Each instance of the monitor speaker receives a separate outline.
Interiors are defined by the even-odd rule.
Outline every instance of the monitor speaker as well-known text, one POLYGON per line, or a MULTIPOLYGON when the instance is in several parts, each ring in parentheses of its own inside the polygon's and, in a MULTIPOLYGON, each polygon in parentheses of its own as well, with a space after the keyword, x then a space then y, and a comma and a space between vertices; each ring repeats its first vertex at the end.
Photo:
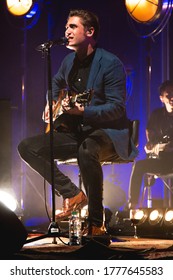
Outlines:
POLYGON ((26 230, 24 226, 15 213, 8 208, 1 202, 0 203, 0 258, 11 255, 20 251, 26 241, 28 235, 26 230))

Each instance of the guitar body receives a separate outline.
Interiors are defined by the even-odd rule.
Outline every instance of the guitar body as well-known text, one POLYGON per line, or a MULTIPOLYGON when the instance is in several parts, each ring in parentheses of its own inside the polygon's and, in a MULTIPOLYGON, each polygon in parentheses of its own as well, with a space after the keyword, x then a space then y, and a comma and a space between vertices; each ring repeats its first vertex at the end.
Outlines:
MULTIPOLYGON (((56 130, 60 132, 74 132, 79 131, 80 126, 82 119, 82 117, 80 116, 70 115, 66 113, 63 112, 61 103, 62 103, 63 98, 68 95, 69 96, 71 97, 70 104, 70 106, 72 109, 76 101, 77 102, 81 104, 83 105, 81 106, 88 106, 92 96, 93 91, 91 90, 87 90, 89 91, 85 91, 82 93, 77 94, 73 92, 69 92, 65 91, 65 95, 61 93, 59 98, 54 108, 53 115, 53 126, 54 130, 56 130)), ((50 130, 50 125, 49 122, 46 128, 46 132, 47 134, 50 130)))

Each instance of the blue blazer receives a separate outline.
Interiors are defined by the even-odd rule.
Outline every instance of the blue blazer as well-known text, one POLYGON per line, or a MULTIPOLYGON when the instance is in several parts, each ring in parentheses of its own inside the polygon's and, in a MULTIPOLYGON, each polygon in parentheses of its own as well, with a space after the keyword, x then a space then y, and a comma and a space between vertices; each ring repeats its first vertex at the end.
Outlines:
MULTIPOLYGON (((92 89, 94 92, 89 106, 85 107, 83 118, 84 125, 88 125, 97 129, 103 129, 108 136, 110 137, 119 156, 124 160, 133 160, 138 155, 138 151, 134 144, 130 138, 129 129, 129 123, 126 114, 125 102, 126 96, 126 74, 122 63, 117 56, 101 48, 97 48, 92 64, 87 84, 86 90, 92 89)), ((53 99, 56 100, 58 96, 58 91, 68 86, 68 76, 73 64, 75 56, 75 52, 72 52, 65 57, 57 73, 53 78, 52 85, 52 91, 53 99)))

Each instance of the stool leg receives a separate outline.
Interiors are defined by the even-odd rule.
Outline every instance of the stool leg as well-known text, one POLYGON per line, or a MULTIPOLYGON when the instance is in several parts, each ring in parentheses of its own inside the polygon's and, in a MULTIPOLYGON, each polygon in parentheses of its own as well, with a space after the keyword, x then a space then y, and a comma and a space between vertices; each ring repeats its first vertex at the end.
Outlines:
MULTIPOLYGON (((78 186, 80 191, 82 191, 82 177, 80 171, 80 169, 78 175, 79 181, 78 182, 79 186, 78 186)), ((82 218, 81 215, 81 207, 79 210, 79 218, 81 219, 82 218)))
POLYGON ((140 204, 140 208, 144 207, 143 206, 144 201, 146 192, 147 190, 147 199, 146 197, 147 201, 147 208, 152 208, 152 196, 151 187, 149 186, 144 186, 144 190, 143 191, 141 200, 140 204))
POLYGON ((143 206, 145 196, 147 188, 145 185, 142 193, 142 196, 140 202, 140 208, 144 207, 143 206))
POLYGON ((78 174, 79 180, 79 189, 81 192, 82 188, 82 177, 80 172, 80 170, 78 174))
POLYGON ((152 208, 152 198, 151 187, 148 186, 147 188, 148 192, 147 197, 147 208, 152 208))
POLYGON ((151 187, 153 184, 153 177, 154 179, 153 175, 149 174, 146 174, 145 179, 144 178, 145 185, 144 189, 147 190, 147 199, 146 197, 147 201, 146 201, 147 203, 147 208, 152 208, 152 196, 151 187))

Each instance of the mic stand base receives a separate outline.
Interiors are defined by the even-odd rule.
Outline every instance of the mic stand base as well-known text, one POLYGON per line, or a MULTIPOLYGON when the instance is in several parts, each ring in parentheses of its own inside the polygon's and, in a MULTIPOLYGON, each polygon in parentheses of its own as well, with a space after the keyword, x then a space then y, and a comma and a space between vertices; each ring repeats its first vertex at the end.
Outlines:
POLYGON ((25 244, 40 240, 45 238, 49 238, 51 237, 53 238, 53 242, 51 243, 56 244, 57 244, 56 238, 61 237, 68 238, 69 236, 69 235, 67 231, 63 233, 59 231, 61 230, 60 229, 57 223, 55 222, 51 222, 48 229, 48 233, 44 234, 42 234, 39 236, 32 238, 27 239, 25 243, 25 244))

